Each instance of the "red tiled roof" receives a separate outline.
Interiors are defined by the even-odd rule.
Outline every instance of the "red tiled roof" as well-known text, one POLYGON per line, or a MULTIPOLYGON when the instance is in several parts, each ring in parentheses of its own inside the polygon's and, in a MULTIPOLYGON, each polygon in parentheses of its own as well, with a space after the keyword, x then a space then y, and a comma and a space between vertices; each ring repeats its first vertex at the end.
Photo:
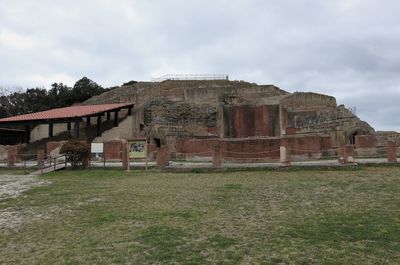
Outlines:
POLYGON ((0 123, 29 121, 46 120, 64 119, 85 117, 95 115, 100 113, 114 110, 126 107, 133 107, 133 103, 120 103, 118 104, 111 104, 93 105, 73 106, 62 108, 53 109, 45 111, 27 114, 10 117, 0 119, 0 123))

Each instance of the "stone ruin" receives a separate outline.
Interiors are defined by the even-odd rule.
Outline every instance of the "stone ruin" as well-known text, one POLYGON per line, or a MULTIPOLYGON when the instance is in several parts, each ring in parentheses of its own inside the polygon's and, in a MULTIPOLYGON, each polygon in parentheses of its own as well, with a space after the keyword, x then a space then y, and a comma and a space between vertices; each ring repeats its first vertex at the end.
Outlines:
POLYGON ((87 100, 84 104, 97 104, 130 102, 135 104, 132 116, 126 115, 118 127, 111 128, 98 137, 90 140, 94 142, 106 142, 139 137, 144 137, 148 139, 150 150, 156 151, 163 146, 168 146, 172 157, 178 159, 192 159, 212 156, 214 148, 217 144, 222 151, 224 160, 258 162, 279 160, 281 146, 288 146, 292 159, 303 160, 337 156, 339 148, 348 144, 354 145, 361 156, 371 156, 377 153, 377 146, 385 141, 384 133, 379 138, 373 128, 342 105, 338 106, 335 97, 314 93, 305 93, 301 92, 289 93, 273 85, 259 85, 242 81, 216 80, 165 80, 161 82, 141 82, 117 88, 87 100))

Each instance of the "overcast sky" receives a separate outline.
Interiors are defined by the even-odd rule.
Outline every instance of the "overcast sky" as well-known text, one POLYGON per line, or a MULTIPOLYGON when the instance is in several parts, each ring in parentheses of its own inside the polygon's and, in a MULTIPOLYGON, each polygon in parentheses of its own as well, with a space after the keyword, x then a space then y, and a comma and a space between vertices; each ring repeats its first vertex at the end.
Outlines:
POLYGON ((99 0, 93 1, 79 0, 0 0, 0 87, 29 87, 42 86, 49 88, 51 83, 62 82, 71 86, 81 77, 86 76, 105 87, 118 85, 130 80, 150 80, 165 74, 208 73, 228 73, 231 80, 243 80, 260 84, 274 84, 287 91, 311 91, 335 96, 339 104, 357 108, 357 114, 378 130, 400 130, 400 1, 396 0, 211 0, 196 1, 184 0, 99 0))

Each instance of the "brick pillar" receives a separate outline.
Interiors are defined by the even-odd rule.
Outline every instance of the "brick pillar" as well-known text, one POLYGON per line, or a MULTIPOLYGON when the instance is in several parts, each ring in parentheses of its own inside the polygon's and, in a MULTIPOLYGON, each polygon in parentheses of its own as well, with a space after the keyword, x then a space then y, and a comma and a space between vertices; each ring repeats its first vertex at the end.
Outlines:
POLYGON ((125 141, 122 145, 122 149, 121 152, 123 153, 121 153, 123 169, 127 170, 128 168, 129 157, 128 155, 127 144, 125 141))
POLYGON ((213 161, 213 167, 221 167, 222 165, 222 153, 221 146, 219 144, 215 144, 217 145, 214 145, 213 154, 213 158, 212 163, 213 161))
POLYGON ((338 160, 339 163, 344 164, 346 162, 345 155, 345 150, 344 146, 339 146, 337 150, 338 160))
POLYGON ((161 146, 157 153, 157 168, 161 169, 167 166, 168 166, 170 159, 170 150, 168 145, 165 145, 161 146))
POLYGON ((345 147, 345 151, 346 163, 353 163, 355 162, 354 155, 354 146, 352 145, 346 145, 345 147))
POLYGON ((38 169, 42 169, 44 165, 45 155, 45 150, 41 149, 40 149, 38 150, 37 151, 37 157, 38 169))
POLYGON ((15 164, 17 160, 17 154, 18 156, 17 148, 15 147, 13 147, 7 150, 7 166, 10 167, 15 166, 15 164))
POLYGON ((388 162, 391 163, 395 163, 397 162, 396 149, 396 143, 393 141, 388 141, 387 144, 387 154, 388 162))
POLYGON ((354 163, 355 162, 354 153, 354 146, 352 145, 343 145, 345 146, 341 146, 338 150, 338 159, 339 163, 344 164, 350 163, 354 163))

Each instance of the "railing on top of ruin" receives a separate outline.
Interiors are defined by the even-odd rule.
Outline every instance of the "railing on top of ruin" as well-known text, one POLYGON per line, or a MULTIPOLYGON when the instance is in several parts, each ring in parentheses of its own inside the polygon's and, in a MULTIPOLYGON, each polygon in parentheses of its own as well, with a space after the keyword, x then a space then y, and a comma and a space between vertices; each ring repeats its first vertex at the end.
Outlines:
POLYGON ((169 75, 164 75, 158 78, 154 78, 153 77, 152 82, 162 82, 168 80, 190 80, 188 81, 195 80, 200 80, 198 81, 207 80, 229 80, 229 75, 225 74, 167 74, 169 75))

